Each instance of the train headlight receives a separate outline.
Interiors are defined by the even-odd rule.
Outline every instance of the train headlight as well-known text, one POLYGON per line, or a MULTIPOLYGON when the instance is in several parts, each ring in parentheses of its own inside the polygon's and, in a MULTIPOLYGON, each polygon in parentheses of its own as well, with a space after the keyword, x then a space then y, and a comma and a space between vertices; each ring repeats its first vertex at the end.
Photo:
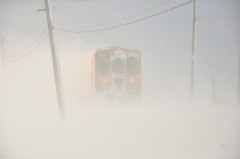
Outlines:
POLYGON ((100 78, 97 80, 101 83, 107 83, 108 79, 102 78, 100 78))
POLYGON ((138 80, 139 79, 133 78, 129 80, 129 83, 136 83, 138 80))

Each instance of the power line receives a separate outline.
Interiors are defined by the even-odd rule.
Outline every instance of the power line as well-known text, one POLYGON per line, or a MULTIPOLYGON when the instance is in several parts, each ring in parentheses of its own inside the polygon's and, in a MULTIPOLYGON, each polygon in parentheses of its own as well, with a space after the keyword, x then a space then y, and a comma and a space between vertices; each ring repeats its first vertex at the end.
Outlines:
POLYGON ((0 3, 4 3, 8 4, 13 3, 42 3, 42 1, 0 1, 0 3))
POLYGON ((181 7, 188 4, 194 0, 190 0, 184 3, 182 3, 178 5, 160 12, 153 14, 152 15, 137 19, 137 20, 132 21, 118 25, 113 26, 99 29, 91 30, 82 30, 76 31, 62 28, 58 27, 56 27, 54 26, 55 29, 60 31, 72 33, 84 33, 97 32, 102 31, 109 30, 125 26, 139 22, 146 20, 151 18, 168 12, 181 7))
POLYGON ((94 27, 102 26, 108 24, 114 23, 125 20, 126 19, 127 19, 143 14, 159 7, 172 1, 173 0, 166 0, 162 2, 155 5, 151 7, 137 12, 123 17, 117 19, 113 19, 108 21, 96 24, 88 25, 84 26, 80 26, 80 28, 84 29, 94 27))
POLYGON ((24 52, 28 49, 37 41, 38 41, 39 38, 42 37, 43 34, 46 33, 47 30, 44 30, 44 31, 40 33, 38 37, 26 46, 21 52, 24 52))
MULTIPOLYGON (((54 0, 50 2, 53 2, 61 3, 76 2, 83 2, 86 1, 84 2, 93 1, 109 1, 107 0, 56 0, 54 1, 54 0)), ((0 3, 10 4, 19 3, 43 3, 43 1, 29 1, 31 0, 27 1, 26 0, 24 1, 0 1, 0 3)))
POLYGON ((5 57, 8 61, 13 62, 17 61, 25 57, 33 52, 40 44, 44 42, 44 41, 48 36, 48 34, 46 35, 42 38, 40 42, 38 42, 33 48, 32 47, 30 51, 23 55, 17 58, 13 59, 11 59, 6 56, 5 57))
POLYGON ((27 50, 36 42, 42 37, 43 34, 44 36, 44 32, 45 34, 47 30, 46 29, 38 35, 36 39, 31 42, 20 52, 17 54, 21 54, 27 50))

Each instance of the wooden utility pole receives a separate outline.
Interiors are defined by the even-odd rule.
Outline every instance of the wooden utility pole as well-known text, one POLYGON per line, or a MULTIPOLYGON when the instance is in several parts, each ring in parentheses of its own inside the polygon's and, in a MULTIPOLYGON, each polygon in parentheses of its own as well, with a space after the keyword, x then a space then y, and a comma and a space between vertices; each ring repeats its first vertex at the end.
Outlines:
POLYGON ((216 77, 212 76, 212 101, 215 102, 216 100, 215 87, 215 78, 216 77))
POLYGON ((239 50, 239 62, 238 66, 239 64, 238 73, 238 86, 237 99, 238 104, 240 104, 240 48, 239 50))
POLYGON ((196 21, 196 0, 193 0, 194 4, 193 5, 193 17, 192 32, 192 47, 191 62, 191 99, 195 98, 194 97, 194 77, 195 61, 195 27, 196 23, 195 25, 196 21))
POLYGON ((1 39, 1 43, 2 51, 1 49, 2 57, 1 55, 2 60, 1 64, 2 62, 2 66, 0 67, 2 67, 1 71, 2 70, 1 72, 4 77, 5 69, 5 58, 4 47, 5 41, 3 37, 1 39))
MULTIPOLYGON (((1 54, 0 59, 1 57, 0 72, 0 97, 1 95, 2 99, 0 99, 0 105, 3 105, 4 107, 5 103, 5 99, 4 95, 6 94, 6 88, 5 84, 6 80, 5 77, 6 79, 5 64, 5 51, 4 53, 5 49, 4 51, 5 44, 6 42, 4 38, 2 36, 1 41, 1 54)), ((0 153, 0 157, 1 159, 1 155, 0 153)))
MULTIPOLYGON (((64 116, 64 100, 62 84, 61 77, 61 72, 59 59, 58 55, 55 50, 54 41, 53 32, 53 28, 51 22, 49 7, 48 0, 44 0, 45 4, 45 8, 44 11, 46 11, 47 22, 48 24, 49 37, 51 50, 53 66, 54 72, 55 82, 57 98, 58 108, 59 106, 59 111, 60 115, 64 116)), ((40 10, 38 11, 42 11, 44 10, 40 10)))

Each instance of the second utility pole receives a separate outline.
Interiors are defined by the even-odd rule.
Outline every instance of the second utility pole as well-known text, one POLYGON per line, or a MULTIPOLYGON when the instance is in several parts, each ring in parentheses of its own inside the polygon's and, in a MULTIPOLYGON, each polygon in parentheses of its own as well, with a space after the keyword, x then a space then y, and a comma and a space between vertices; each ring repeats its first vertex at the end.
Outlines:
POLYGON ((239 66, 238 71, 238 84, 237 97, 237 101, 239 105, 240 103, 240 48, 239 51, 239 59, 238 68, 239 66))
POLYGON ((193 22, 192 26, 193 24, 192 28, 193 26, 192 31, 192 47, 191 62, 191 99, 195 98, 194 97, 194 77, 195 61, 195 31, 196 15, 196 0, 193 0, 193 22))
POLYGON ((2 54, 2 58, 1 56, 2 60, 2 72, 1 72, 4 77, 5 73, 5 59, 4 46, 5 42, 4 38, 1 38, 1 42, 2 52, 1 50, 2 54))
POLYGON ((57 101, 59 109, 59 111, 60 115, 64 115, 64 99, 62 86, 61 77, 61 73, 59 59, 58 55, 56 53, 54 43, 53 32, 53 28, 51 22, 50 14, 49 9, 48 0, 44 0, 45 4, 45 8, 47 20, 49 33, 49 37, 51 50, 52 56, 53 65, 55 81, 56 91, 57 97, 57 101))

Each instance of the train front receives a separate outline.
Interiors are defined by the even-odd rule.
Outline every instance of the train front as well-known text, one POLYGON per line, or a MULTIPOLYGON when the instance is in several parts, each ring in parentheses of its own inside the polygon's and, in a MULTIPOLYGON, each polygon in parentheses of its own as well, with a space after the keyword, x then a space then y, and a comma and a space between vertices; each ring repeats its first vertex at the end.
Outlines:
POLYGON ((113 97, 123 96, 126 97, 140 97, 141 93, 141 85, 142 81, 141 68, 141 53, 136 50, 125 49, 121 48, 114 48, 112 49, 108 49, 99 51, 95 53, 95 90, 97 94, 102 94, 113 97))

